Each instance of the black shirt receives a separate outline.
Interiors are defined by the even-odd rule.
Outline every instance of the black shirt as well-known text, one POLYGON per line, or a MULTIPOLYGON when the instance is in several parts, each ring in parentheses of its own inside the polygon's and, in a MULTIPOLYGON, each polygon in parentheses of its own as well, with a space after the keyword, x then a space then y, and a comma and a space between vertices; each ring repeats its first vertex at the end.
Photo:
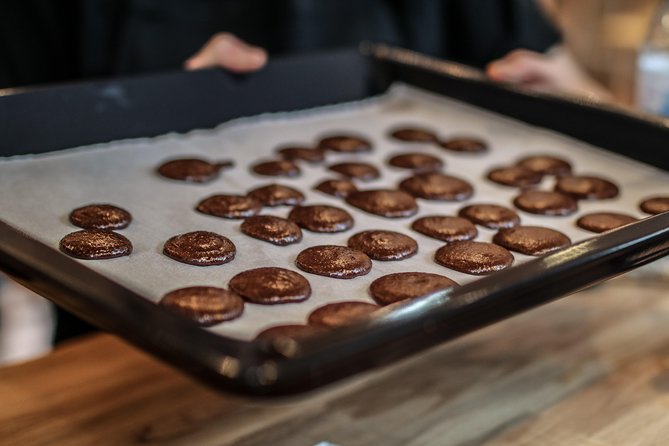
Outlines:
POLYGON ((0 88, 4 87, 94 77, 102 77, 181 68, 185 60, 194 53, 216 32, 227 31, 268 50, 273 55, 357 45, 362 40, 379 41, 401 46, 432 55, 480 66, 518 47, 542 51, 557 41, 558 36, 537 9, 535 0, 58 0, 17 0, 5 3, 0 19, 0 88))

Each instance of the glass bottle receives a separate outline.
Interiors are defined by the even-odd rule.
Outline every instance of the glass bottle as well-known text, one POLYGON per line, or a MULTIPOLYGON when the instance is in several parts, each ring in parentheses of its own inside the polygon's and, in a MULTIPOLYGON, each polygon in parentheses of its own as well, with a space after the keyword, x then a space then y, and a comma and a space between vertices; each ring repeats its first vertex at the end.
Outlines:
POLYGON ((638 107, 645 111, 669 117, 669 0, 663 0, 659 4, 649 29, 645 42, 640 49, 637 61, 636 92, 636 102, 638 107))

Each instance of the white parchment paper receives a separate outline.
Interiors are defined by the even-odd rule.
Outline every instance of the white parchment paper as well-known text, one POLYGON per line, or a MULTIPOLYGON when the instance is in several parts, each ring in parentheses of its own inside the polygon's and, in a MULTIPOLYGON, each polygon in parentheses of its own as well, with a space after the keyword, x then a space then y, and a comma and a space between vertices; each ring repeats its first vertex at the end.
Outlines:
MULTIPOLYGON (((507 165, 528 154, 553 154, 571 160, 577 174, 594 174, 610 178, 621 186, 621 197, 608 201, 582 202, 578 215, 560 218, 540 217, 520 212, 523 225, 546 225, 565 232, 576 242, 594 236, 573 224, 581 214, 601 210, 619 211, 642 217, 637 204, 643 197, 668 192, 669 174, 566 137, 408 86, 396 85, 383 96, 353 103, 296 112, 272 114, 232 121, 212 130, 197 130, 184 135, 169 134, 154 138, 118 141, 48 154, 0 159, 0 218, 55 249, 63 236, 78 229, 67 221, 70 210, 89 203, 113 203, 131 211, 135 221, 121 232, 131 240, 135 248, 131 257, 82 263, 157 302, 169 290, 192 285, 226 286, 231 277, 246 269, 264 266, 275 266, 298 270, 293 263, 297 254, 307 247, 322 244, 344 244, 353 233, 368 229, 391 229, 413 236, 421 247, 416 257, 396 262, 374 262, 370 275, 350 280, 333 279, 302 273, 311 283, 314 295, 304 303, 270 306, 247 304, 242 318, 210 328, 214 332, 247 340, 263 329, 273 325, 304 322, 311 310, 328 302, 347 300, 371 301, 367 289, 372 280, 389 273, 407 271, 424 271, 444 274, 463 284, 477 279, 434 264, 432 255, 443 243, 411 231, 410 224, 417 217, 432 214, 454 215, 465 203, 439 203, 419 200, 420 212, 415 218, 391 220, 366 214, 336 198, 311 190, 321 179, 337 177, 325 169, 328 164, 349 160, 367 161, 383 168, 382 179, 357 185, 361 188, 393 187, 410 173, 386 166, 385 160, 397 152, 416 150, 442 157, 446 165, 445 172, 466 178, 475 185, 475 196, 466 203, 492 202, 508 206, 518 190, 491 184, 484 176, 492 166, 507 165), (340 234, 316 234, 305 231, 302 243, 281 248, 246 236, 239 231, 240 220, 226 220, 197 213, 193 209, 201 199, 215 193, 243 194, 251 188, 275 182, 292 186, 306 193, 306 204, 329 204, 344 207, 355 217, 354 229, 340 234), (297 179, 278 179, 251 174, 249 166, 261 159, 271 159, 277 145, 314 145, 322 135, 340 131, 358 133, 372 140, 375 148, 372 154, 356 155, 329 154, 325 164, 313 166, 301 164, 303 174, 297 179), (230 238, 237 245, 237 259, 226 265, 206 267, 189 266, 162 256, 162 245, 170 236, 196 230, 214 231, 230 238), (491 142, 491 151, 485 155, 451 153, 430 145, 401 143, 386 136, 392 126, 413 124, 435 129, 443 138, 461 135, 474 135, 491 142), (235 160, 236 169, 224 171, 220 179, 203 186, 165 180, 154 173, 157 166, 168 158, 192 156, 235 160)), ((264 208, 263 213, 286 217, 290 207, 264 208)), ((495 232, 480 227, 478 240, 489 241, 495 232)), ((529 258, 515 254, 517 265, 529 258)), ((547 179, 542 187, 551 189, 553 180, 547 179)))

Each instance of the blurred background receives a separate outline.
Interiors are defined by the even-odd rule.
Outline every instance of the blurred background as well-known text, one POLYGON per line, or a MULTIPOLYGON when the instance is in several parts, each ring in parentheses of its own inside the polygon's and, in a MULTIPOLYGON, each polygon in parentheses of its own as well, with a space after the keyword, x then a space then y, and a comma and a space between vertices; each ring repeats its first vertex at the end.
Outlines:
POLYGON ((661 4, 662 0, 541 0, 542 4, 561 32, 564 44, 570 49, 576 61, 584 67, 587 72, 609 89, 620 102, 629 105, 634 105, 637 64, 637 56, 644 43, 656 11, 661 4))

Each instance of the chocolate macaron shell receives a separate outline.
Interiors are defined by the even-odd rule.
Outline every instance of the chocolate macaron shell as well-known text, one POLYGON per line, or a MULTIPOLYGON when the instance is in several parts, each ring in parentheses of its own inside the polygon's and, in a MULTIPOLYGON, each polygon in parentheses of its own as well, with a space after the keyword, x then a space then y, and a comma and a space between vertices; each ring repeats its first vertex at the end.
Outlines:
POLYGON ((424 216, 413 222, 411 228, 416 231, 422 234, 432 238, 447 242, 461 241, 474 239, 478 235, 478 231, 472 222, 466 219, 460 217, 444 216, 435 216, 424 216))
POLYGON ((340 198, 344 198, 353 192, 355 192, 358 190, 356 186, 352 181, 343 179, 332 179, 328 180, 324 180, 314 187, 314 190, 316 190, 332 196, 340 198))
POLYGON ((492 243, 484 242, 463 241, 450 243, 437 250, 435 257, 436 263, 459 272, 474 275, 484 275, 503 270, 511 266, 514 261, 513 255, 505 248, 492 243))
POLYGON ((302 232, 299 226, 295 223, 284 218, 267 215, 256 215, 246 219, 242 222, 240 229, 243 233, 251 237, 277 245, 282 246, 298 243, 302 240, 302 232))
POLYGON ((444 149, 455 152, 472 153, 481 153, 487 151, 489 147, 487 142, 479 138, 467 137, 458 137, 439 142, 439 145, 444 149))
POLYGON ((418 212, 418 206, 416 201, 413 196, 403 191, 387 189, 376 189, 354 192, 349 194, 345 199, 348 204, 371 214, 377 215, 388 218, 401 218, 413 216, 418 212))
POLYGON ((383 230, 368 230, 356 234, 350 237, 347 243, 349 247, 363 252, 368 255, 371 259, 383 261, 388 261, 401 260, 415 255, 418 251, 418 243, 412 238, 399 232, 383 230))
POLYGON ((617 185, 607 179, 590 176, 568 176, 559 178, 555 186, 555 191, 570 195, 577 199, 592 200, 599 200, 615 198, 619 195, 619 189, 617 185))
POLYGON ((521 166, 512 166, 493 169, 486 175, 489 180, 501 185, 513 187, 528 187, 537 185, 542 181, 543 175, 539 173, 521 166))
POLYGON ((99 260, 116 258, 131 255, 133 248, 132 243, 124 236, 111 231, 92 229, 94 230, 82 230, 71 233, 62 238, 58 246, 62 252, 72 257, 85 260, 99 260))
POLYGON ((643 200, 639 205, 640 209, 644 212, 648 214, 655 215, 660 214, 665 212, 669 212, 669 195, 665 196, 661 196, 651 197, 643 200))
POLYGON ((369 291, 373 299, 380 305, 388 305, 408 299, 414 299, 420 297, 442 290, 458 286, 456 282, 443 275, 421 272, 402 272, 385 275, 373 281, 370 286, 369 291))
POLYGON ((132 222, 132 215, 127 211, 114 205, 108 204, 90 204, 73 210, 69 215, 69 219, 72 224, 81 228, 86 229, 113 230, 124 229, 132 222))
POLYGON ((309 298, 311 294, 311 288, 309 282, 299 273, 282 268, 272 267, 262 267, 241 272, 233 277, 228 284, 229 288, 248 302, 258 304, 269 305, 301 302, 309 298))
POLYGON ((418 173, 437 171, 441 170, 444 166, 444 162, 439 158, 435 156, 427 154, 415 152, 403 153, 392 156, 388 161, 388 165, 399 168, 411 170, 418 173))
POLYGON ((596 212, 583 215, 577 220, 576 225, 581 228, 596 233, 602 233, 639 221, 635 217, 625 214, 610 212, 596 212))
POLYGON ((400 182, 399 188, 417 198, 439 201, 463 201, 469 199, 473 194, 474 190, 472 185, 467 181, 456 177, 434 172, 416 174, 400 182))
POLYGON ((431 130, 425 128, 412 126, 407 126, 405 127, 400 127, 392 129, 389 134, 391 138, 406 142, 421 143, 435 143, 438 139, 436 133, 431 130))
POLYGON ((218 177, 221 167, 206 160, 195 158, 182 158, 167 161, 160 165, 157 170, 158 174, 166 178, 174 180, 195 183, 203 183, 211 181, 218 177))
POLYGON ((203 326, 211 326, 223 322, 235 319, 242 315, 244 308, 244 301, 240 296, 233 292, 221 288, 206 286, 193 286, 172 291, 164 295, 159 302, 160 305, 174 312, 190 319, 203 326))
POLYGON ((346 134, 338 134, 325 137, 320 140, 318 144, 319 149, 343 153, 355 153, 368 152, 372 150, 372 143, 365 138, 354 135, 346 134))
POLYGON ((325 157, 324 150, 319 148, 313 148, 294 146, 290 146, 288 147, 284 147, 277 150, 278 155, 282 158, 289 161, 304 161, 310 163, 318 163, 324 161, 325 157))
POLYGON ((297 267, 304 271, 314 274, 331 278, 346 279, 352 279, 356 277, 368 274, 372 267, 371 259, 363 252, 348 247, 333 245, 321 245, 308 248, 300 252, 296 259, 296 263, 297 267))
POLYGON ((177 261, 196 266, 206 266, 221 265, 229 262, 234 259, 236 252, 236 248, 233 242, 226 237, 209 231, 194 231, 172 237, 166 241, 163 247, 163 253, 167 256, 177 261))
POLYGON ((340 174, 350 178, 362 181, 370 181, 379 178, 381 175, 379 170, 371 164, 359 162, 342 162, 344 163, 333 164, 328 167, 329 170, 340 174))
POLYGON ((542 175, 551 175, 559 177, 571 175, 572 167, 570 163, 564 159, 548 155, 535 155, 520 159, 516 165, 532 171, 542 175))
POLYGON ((459 216, 467 219, 473 223, 492 229, 497 229, 505 227, 512 227, 517 226, 520 222, 520 218, 516 212, 506 207, 493 204, 472 204, 461 209, 458 213, 459 216))
POLYGON ((534 214, 552 216, 566 216, 575 213, 578 209, 577 201, 571 196, 563 193, 546 191, 526 190, 513 199, 513 203, 517 208, 526 212, 534 214))
POLYGON ((276 160, 260 162, 252 166, 252 171, 258 175, 269 176, 296 177, 300 175, 301 171, 299 167, 294 162, 283 159, 281 160, 276 160))
POLYGON ((366 302, 354 301, 347 301, 343 302, 338 302, 327 304, 316 309, 311 312, 308 318, 308 325, 327 328, 339 328, 363 320, 371 315, 380 308, 378 305, 366 302))
POLYGON ((327 330, 322 327, 310 325, 289 324, 285 325, 278 325, 266 329, 257 334, 256 339, 261 340, 273 340, 281 338, 285 338, 297 341, 326 332, 327 330))
POLYGON ((346 231, 353 227, 354 223, 353 217, 346 211, 337 207, 326 205, 311 205, 309 206, 297 206, 292 209, 288 216, 288 220, 292 221, 302 228, 313 232, 322 233, 333 233, 346 231))
POLYGON ((264 186, 258 187, 251 190, 247 193, 247 197, 254 199, 259 202, 264 206, 274 207, 277 206, 293 206, 301 204, 305 199, 304 194, 296 189, 287 186, 276 184, 271 184, 264 186))
POLYGON ((258 201, 250 196, 219 194, 205 198, 197 204, 196 210, 201 213, 217 217, 231 219, 247 218, 257 214, 262 210, 262 204, 258 201))
POLYGON ((541 256, 570 246, 571 242, 568 236, 556 230, 549 228, 534 226, 518 226, 513 228, 504 228, 499 230, 497 234, 493 237, 493 242, 512 251, 531 256, 541 256))

